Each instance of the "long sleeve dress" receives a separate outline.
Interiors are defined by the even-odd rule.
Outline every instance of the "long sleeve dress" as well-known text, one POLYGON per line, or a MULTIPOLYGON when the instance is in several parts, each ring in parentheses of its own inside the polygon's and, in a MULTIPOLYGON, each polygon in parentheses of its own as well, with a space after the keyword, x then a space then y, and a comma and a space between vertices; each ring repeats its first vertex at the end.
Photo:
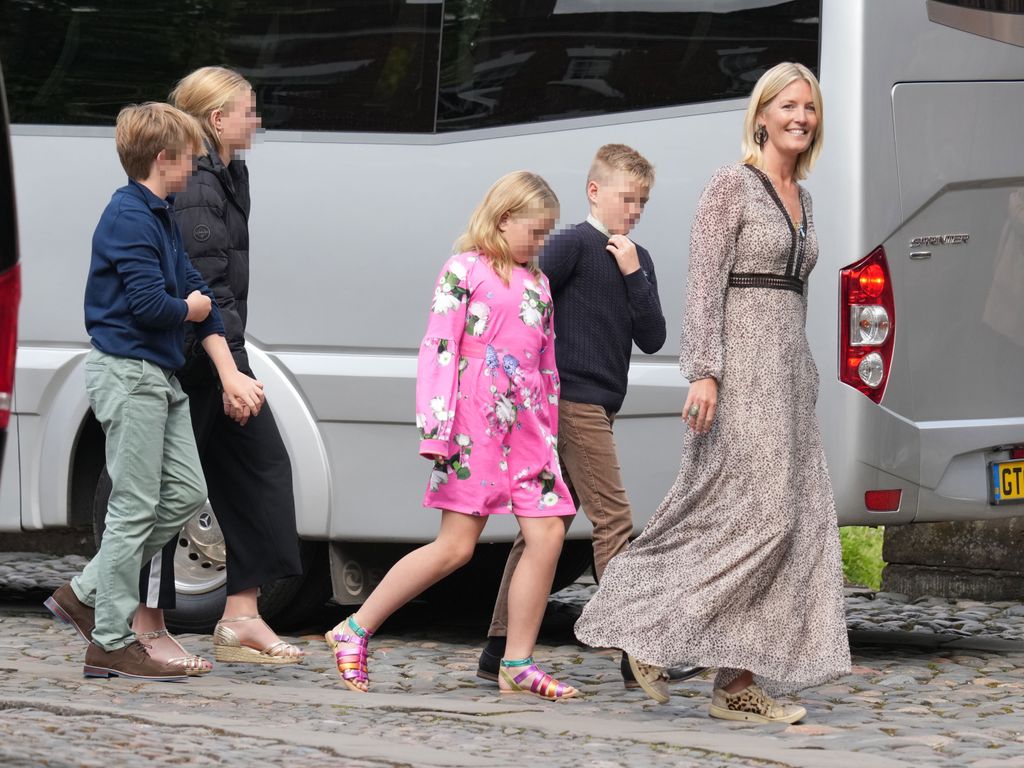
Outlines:
POLYGON ((842 590, 842 571, 836 512, 815 411, 819 377, 806 339, 806 280, 818 253, 809 193, 799 190, 804 222, 795 227, 767 177, 751 166, 735 165, 718 170, 704 190, 694 219, 690 248, 689 281, 680 364, 689 381, 713 376, 719 383, 717 414, 708 434, 685 433, 679 475, 662 504, 632 546, 609 563, 597 592, 576 624, 577 637, 590 646, 621 648, 646 663, 667 667, 685 664, 720 668, 719 686, 746 668, 769 694, 786 693, 845 674, 851 668, 842 590))
POLYGON ((524 267, 513 267, 507 287, 491 267, 486 255, 465 252, 451 257, 440 271, 432 303, 427 330, 419 351, 416 400, 421 455, 445 457, 433 465, 423 505, 475 515, 510 513, 525 517, 574 515, 576 510, 561 476, 557 452, 558 377, 555 362, 552 301, 547 278, 524 267))

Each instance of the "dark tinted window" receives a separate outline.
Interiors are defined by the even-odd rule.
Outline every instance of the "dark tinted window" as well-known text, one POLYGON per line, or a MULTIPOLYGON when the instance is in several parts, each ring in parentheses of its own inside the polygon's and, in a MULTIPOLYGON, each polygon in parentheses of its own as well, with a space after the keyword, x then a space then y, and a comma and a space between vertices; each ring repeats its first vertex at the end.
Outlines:
POLYGON ((164 99, 179 77, 200 66, 220 63, 237 69, 255 85, 266 128, 312 130, 433 131, 441 9, 440 1, 422 0, 286 0, 238 2, 211 0, 89 0, 4 0, 0 5, 0 51, 8 76, 8 94, 13 122, 97 125, 111 125, 119 109, 127 103, 164 99))
POLYGON ((438 125, 440 131, 518 123, 743 97, 766 69, 784 60, 798 61, 817 71, 820 21, 818 0, 773 1, 769 0, 447 0, 445 4, 438 125))
POLYGON ((1016 14, 1024 14, 1024 0, 935 0, 944 4, 957 6, 970 9, 1016 14))

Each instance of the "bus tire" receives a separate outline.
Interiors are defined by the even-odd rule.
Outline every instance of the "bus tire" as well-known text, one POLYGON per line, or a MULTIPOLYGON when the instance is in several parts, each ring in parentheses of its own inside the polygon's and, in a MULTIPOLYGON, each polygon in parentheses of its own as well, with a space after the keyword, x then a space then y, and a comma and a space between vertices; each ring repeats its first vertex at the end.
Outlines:
MULTIPOLYGON (((212 508, 208 504, 180 531, 175 559, 176 608, 165 613, 167 628, 174 632, 210 633, 223 614, 226 597, 226 556, 223 539, 212 508)), ((318 559, 317 554, 323 547, 316 542, 300 542, 303 571, 301 575, 272 582, 262 587, 259 608, 261 614, 272 627, 297 624, 326 600, 325 591, 329 598, 329 578, 326 574, 326 555, 318 559), (327 584, 318 589, 316 584, 318 560, 323 560, 320 581, 327 584)), ((105 466, 98 479, 93 500, 93 527, 96 546, 100 546, 105 525, 106 510, 111 490, 111 482, 105 466)))

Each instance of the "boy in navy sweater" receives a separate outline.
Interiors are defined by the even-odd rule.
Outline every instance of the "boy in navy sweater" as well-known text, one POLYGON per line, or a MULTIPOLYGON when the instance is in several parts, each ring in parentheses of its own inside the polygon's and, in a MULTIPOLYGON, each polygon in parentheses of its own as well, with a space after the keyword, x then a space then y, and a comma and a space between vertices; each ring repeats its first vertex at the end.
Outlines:
MULTIPOLYGON (((548 240, 540 256, 540 266, 549 279, 554 302, 557 366, 561 382, 558 446, 565 481, 592 524, 595 577, 599 580, 608 562, 627 546, 633 527, 631 509, 622 482, 612 426, 626 393, 633 342, 646 354, 656 353, 666 341, 666 322, 660 304, 653 262, 648 252, 627 237, 640 218, 654 182, 654 168, 642 155, 626 145, 610 144, 600 147, 589 170, 586 189, 591 213, 585 222, 563 229, 548 240)), ((494 610, 487 646, 481 654, 478 675, 490 680, 504 649, 507 620, 507 592, 524 545, 519 535, 510 554, 494 610)), ((636 684, 627 664, 621 666, 628 688, 636 684)))
POLYGON ((85 360, 86 384, 92 410, 106 433, 106 464, 112 484, 101 548, 82 573, 47 599, 46 606, 91 641, 85 655, 86 676, 171 680, 182 679, 181 668, 152 659, 130 630, 130 619, 138 601, 138 571, 204 503, 207 491, 194 440, 187 399, 173 373, 183 365, 184 324, 191 321, 221 376, 226 412, 241 421, 260 409, 263 386, 238 372, 223 336, 223 327, 210 292, 188 260, 168 196, 182 190, 194 169, 194 156, 202 147, 202 133, 193 118, 168 105, 150 103, 124 108, 118 116, 115 135, 117 151, 130 183, 115 192, 95 230, 85 296, 85 323, 93 345, 85 360))

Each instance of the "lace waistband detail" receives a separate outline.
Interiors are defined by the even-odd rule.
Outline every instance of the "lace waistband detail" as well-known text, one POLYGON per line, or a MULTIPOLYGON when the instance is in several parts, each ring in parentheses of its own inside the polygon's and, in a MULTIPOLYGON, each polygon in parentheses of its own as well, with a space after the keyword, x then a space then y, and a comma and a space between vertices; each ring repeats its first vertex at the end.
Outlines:
POLYGON ((804 283, 800 278, 790 276, 770 273, 730 273, 728 283, 729 287, 748 288, 764 288, 780 290, 789 290, 803 295, 804 283))

